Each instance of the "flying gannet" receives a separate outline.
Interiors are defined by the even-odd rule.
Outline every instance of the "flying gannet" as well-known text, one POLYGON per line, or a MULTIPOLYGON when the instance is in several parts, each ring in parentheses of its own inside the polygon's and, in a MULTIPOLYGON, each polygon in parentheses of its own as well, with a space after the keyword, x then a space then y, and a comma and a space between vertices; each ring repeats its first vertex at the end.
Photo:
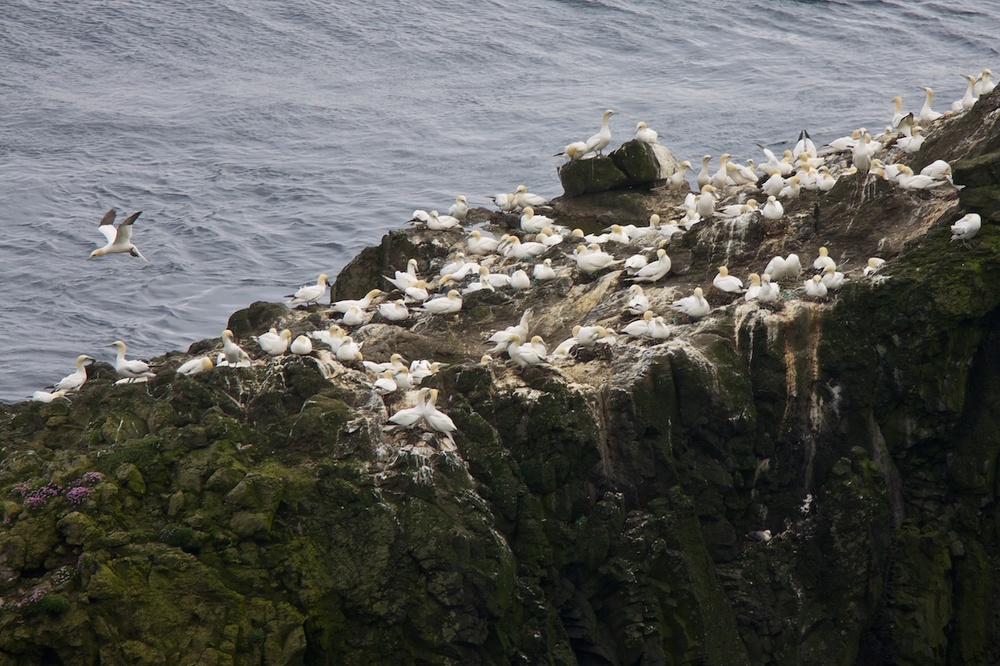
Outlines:
POLYGON ((134 221, 141 215, 142 211, 134 213, 121 222, 117 228, 113 225, 116 215, 116 211, 113 207, 103 217, 99 223, 99 229, 108 241, 107 245, 94 250, 87 259, 90 259, 108 254, 126 253, 144 260, 148 261, 131 242, 131 237, 134 221))

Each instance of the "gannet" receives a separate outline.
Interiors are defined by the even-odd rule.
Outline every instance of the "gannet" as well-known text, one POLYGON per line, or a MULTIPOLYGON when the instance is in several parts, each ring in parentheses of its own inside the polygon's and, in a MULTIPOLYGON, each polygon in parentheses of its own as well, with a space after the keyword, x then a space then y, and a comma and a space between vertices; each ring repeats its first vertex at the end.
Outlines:
POLYGON ((426 225, 426 224, 430 219, 430 214, 426 210, 418 209, 413 212, 413 213, 409 221, 415 225, 418 223, 426 225))
POLYGON ((686 171, 692 166, 689 160, 682 160, 677 166, 673 174, 670 175, 667 179, 667 187, 671 190, 681 190, 686 183, 686 171))
POLYGON ((480 276, 480 281, 485 283, 492 289, 501 288, 509 285, 510 281, 510 277, 507 275, 499 273, 491 273, 487 266, 481 266, 479 270, 480 276))
POLYGON ((647 123, 643 121, 638 121, 634 135, 634 140, 645 143, 658 143, 658 136, 657 132, 648 127, 647 123))
MULTIPOLYGON (((403 289, 404 302, 423 302, 430 298, 430 290, 426 280, 419 280, 404 290, 403 289)), ((452 277, 447 274, 441 277, 442 282, 447 282, 452 277)), ((352 308, 357 309, 359 305, 352 304, 345 313, 350 311, 352 308)))
POLYGON ((788 180, 783 188, 779 192, 778 197, 783 198, 797 198, 800 194, 801 188, 800 186, 801 180, 799 176, 792 176, 788 180))
MULTIPOLYGON (((385 279, 398 289, 403 290, 414 283, 419 279, 417 275, 417 260, 414 258, 410 258, 407 263, 407 271, 395 271, 395 278, 390 278, 387 276, 383 276, 385 279)), ((480 233, 473 230, 473 234, 480 233)))
POLYGON ((761 276, 761 285, 757 297, 757 301, 767 303, 777 301, 780 295, 780 286, 776 283, 772 282, 769 274, 766 273, 761 276))
POLYGON ((827 265, 821 277, 821 281, 829 290, 837 290, 841 288, 845 280, 844 273, 837 271, 835 265, 827 265))
POLYGON ((92 357, 85 355, 79 355, 75 361, 76 371, 66 376, 56 383, 53 388, 57 391, 61 390, 69 392, 74 391, 78 391, 86 382, 88 377, 85 365, 86 361, 94 361, 92 357))
MULTIPOLYGON (((227 365, 231 367, 246 367, 250 365, 250 359, 248 354, 239 346, 233 341, 234 335, 230 329, 225 329, 220 336, 223 346, 223 353, 227 365)), ((124 353, 120 349, 119 353, 120 357, 124 353)))
POLYGON ((440 296, 424 302, 420 309, 431 314, 452 314, 460 311, 463 303, 459 290, 451 289, 446 296, 440 296))
POLYGON ((65 396, 67 392, 66 390, 57 390, 52 392, 48 392, 43 390, 37 390, 33 392, 31 400, 35 402, 50 403, 65 396))
POLYGON ((418 390, 416 397, 416 406, 399 410, 388 419, 389 422, 407 428, 409 428, 417 424, 423 417, 425 409, 425 405, 430 389, 426 388, 422 388, 418 390))
POLYGON ((723 189, 729 185, 734 184, 729 177, 726 165, 731 155, 725 153, 719 156, 719 167, 715 174, 711 177, 710 184, 717 189, 723 189))
POLYGON ((329 346, 335 352, 341 345, 344 340, 346 335, 344 331, 339 325, 333 324, 326 330, 313 331, 309 333, 310 337, 329 346))
POLYGON ((667 324, 662 316, 656 316, 649 323, 647 331, 647 336, 654 339, 660 340, 668 338, 671 332, 671 327, 667 324))
POLYGON ((177 375, 191 376, 213 368, 214 366, 212 359, 206 356, 202 356, 190 360, 179 366, 175 371, 177 375))
POLYGON ((138 257, 148 261, 130 241, 134 221, 140 216, 142 211, 136 212, 125 219, 115 228, 113 224, 117 213, 112 207, 103 217, 99 223, 99 229, 107 240, 107 244, 93 251, 88 258, 89 259, 109 254, 128 253, 132 256, 138 257))
POLYGON ((291 330, 285 329, 279 333, 276 328, 271 328, 269 331, 256 337, 258 343, 262 350, 271 356, 278 356, 284 354, 292 338, 291 330))
POLYGON ((522 211, 520 219, 520 228, 527 233, 537 233, 546 227, 555 224, 555 220, 543 215, 535 215, 534 210, 531 206, 526 206, 522 211))
POLYGON ((768 197, 767 201, 761 210, 761 213, 764 218, 773 220, 781 218, 784 213, 783 207, 774 195, 768 197))
POLYGON ((947 179, 950 183, 952 176, 952 170, 950 164, 944 160, 938 159, 923 168, 920 173, 922 175, 937 179, 947 179))
POLYGON ((722 217, 727 218, 733 218, 757 210, 758 206, 758 202, 754 199, 750 198, 743 204, 734 204, 726 206, 716 212, 722 217))
POLYGON ((867 277, 876 273, 886 264, 885 260, 877 257, 872 257, 868 259, 867 264, 863 271, 863 275, 867 277))
POLYGON ((432 362, 425 359, 415 359, 410 364, 408 371, 413 380, 417 383, 428 377, 437 373, 445 364, 436 361, 432 362))
POLYGON ((436 403, 439 393, 438 389, 431 388, 423 406, 423 419, 430 429, 443 433, 451 441, 451 434, 457 430, 457 426, 454 423, 451 418, 436 408, 436 403))
POLYGON ((978 95, 975 94, 976 77, 966 74, 961 75, 967 80, 968 85, 963 98, 952 103, 951 107, 952 111, 959 112, 972 108, 978 99, 978 95))
POLYGON ((613 256, 601 250, 597 244, 593 243, 588 247, 581 244, 577 248, 575 257, 577 266, 583 273, 593 273, 612 266, 623 263, 623 260, 615 260, 613 256))
POLYGON ((117 355, 114 366, 119 376, 130 380, 153 378, 155 374, 146 362, 139 360, 125 360, 126 347, 125 343, 119 340, 108 346, 117 348, 117 355))
POLYGON ((374 299, 383 294, 381 290, 377 289, 373 289, 366 294, 362 299, 354 299, 356 300, 347 299, 335 302, 332 305, 333 312, 343 314, 347 312, 352 306, 354 306, 366 311, 374 299))
POLYGON ((634 314, 640 314, 649 309, 650 305, 648 298, 645 294, 643 288, 637 284, 632 284, 628 290, 629 293, 626 305, 627 310, 634 314))
POLYGON ((815 298, 822 298, 827 296, 827 286, 821 281, 822 279, 820 275, 815 275, 810 279, 806 280, 804 284, 805 291, 807 296, 815 298))
POLYGON ((729 275, 728 266, 720 266, 717 274, 713 280, 713 285, 721 291, 731 293, 739 293, 743 291, 743 282, 736 277, 729 275))
POLYGON ((756 299, 761 288, 761 280, 759 275, 755 273, 751 273, 748 277, 749 284, 745 293, 745 301, 749 302, 750 301, 756 299))
POLYGON ((807 130, 804 129, 800 131, 799 138, 792 151, 794 155, 798 155, 805 153, 810 157, 817 157, 817 149, 807 130))
POLYGON ((527 192, 525 185, 522 184, 517 186, 514 195, 516 206, 523 209, 527 207, 538 207, 543 206, 547 203, 545 199, 539 195, 527 192))
POLYGON ((345 336, 342 342, 336 350, 336 358, 343 363, 354 362, 352 361, 363 360, 363 354, 361 350, 363 343, 356 343, 351 336, 345 336))
POLYGON ((906 136, 900 137, 895 144, 906 153, 911 154, 917 152, 922 146, 926 137, 920 134, 921 129, 920 126, 913 126, 911 136, 906 136))
POLYGON ((853 149, 856 145, 860 136, 860 130, 856 129, 851 134, 834 140, 827 144, 833 151, 838 152, 849 151, 853 149))
POLYGON ((981 216, 976 213, 969 213, 951 225, 951 229, 952 235, 950 241, 959 240, 964 244, 969 240, 976 236, 981 227, 981 216))
POLYGON ((469 210, 467 199, 464 195, 458 195, 455 199, 455 203, 449 208, 448 215, 460 221, 464 221, 469 210))
POLYGON ((378 307, 378 313, 385 319, 389 321, 403 321, 409 318, 409 311, 401 298, 393 302, 382 303, 378 307))
POLYGON ((695 211, 703 221, 709 219, 715 214, 715 209, 716 199, 713 193, 716 191, 716 187, 710 184, 703 186, 697 201, 695 211))
POLYGON ((624 267, 629 275, 633 275, 646 266, 648 261, 644 255, 640 254, 636 254, 627 258, 625 262, 624 267))
POLYGON ((368 313, 355 306, 351 306, 343 316, 342 321, 343 324, 349 326, 360 326, 368 322, 369 317, 368 313))
POLYGON ((801 264, 799 258, 796 254, 789 254, 786 259, 776 255, 767 265, 763 273, 770 275, 772 279, 776 281, 780 279, 791 277, 797 277, 801 271, 801 264))
POLYGON ((891 124, 892 128, 896 128, 905 115, 902 112, 902 96, 897 96, 892 99, 894 106, 894 110, 891 124))
POLYGON ((821 246, 818 251, 818 255, 813 264, 813 268, 820 271, 824 270, 828 266, 835 266, 835 263, 833 259, 829 257, 828 250, 825 246, 821 246))
POLYGON ((792 151, 788 150, 784 151, 783 157, 779 160, 773 152, 761 144, 757 144, 767 157, 767 161, 757 167, 764 173, 770 173, 771 170, 778 170, 781 176, 786 177, 791 173, 794 167, 792 163, 793 157, 792 151))
POLYGON ((548 247, 562 243, 564 239, 563 235, 555 233, 552 227, 546 227, 536 234, 535 239, 536 242, 540 242, 544 245, 548 247))
POLYGON ((460 220, 450 215, 440 215, 437 210, 432 210, 429 214, 429 218, 426 224, 429 230, 439 231, 453 229, 461 226, 460 220))
POLYGON ((522 369, 530 365, 538 365, 545 362, 545 356, 539 354, 537 350, 529 344, 527 345, 522 344, 522 339, 519 333, 513 333, 509 342, 506 347, 506 351, 509 357, 522 369))
POLYGON ((531 285, 531 280, 527 274, 523 269, 517 269, 510 277, 510 286, 515 290, 520 290, 529 288, 531 285))
POLYGON ((925 92, 925 101, 918 116, 919 120, 926 122, 930 122, 942 117, 943 113, 936 112, 931 109, 931 104, 933 97, 933 90, 929 87, 923 87, 919 89, 925 92))
POLYGON ((995 84, 992 80, 992 72, 988 69, 983 69, 976 81, 975 90, 974 92, 978 97, 989 93, 993 91, 995 87, 995 84))
POLYGON ((710 184, 711 180, 711 177, 708 172, 709 168, 709 164, 711 159, 711 155, 704 155, 702 158, 702 167, 696 178, 696 184, 699 191, 706 185, 710 184))
POLYGON ((646 264, 645 266, 638 270, 632 280, 636 282, 654 282, 665 276, 671 270, 671 259, 667 255, 666 250, 662 248, 657 250, 657 259, 646 264))
POLYGON ((607 339, 615 334, 605 327, 597 325, 593 326, 582 326, 578 325, 573 327, 573 335, 577 340, 577 344, 582 347, 592 347, 598 342, 607 339))
POLYGON ((830 191, 837 184, 837 178, 832 175, 827 166, 820 167, 820 171, 816 186, 819 191, 824 192, 830 191))
POLYGON ((309 355, 312 351, 313 347, 310 338, 304 335, 299 335, 293 340, 289 346, 289 351, 293 354, 302 356, 309 355))
POLYGON ((595 152, 600 156, 603 150, 610 142, 611 138, 611 134, 609 126, 609 118, 616 113, 614 110, 608 109, 603 112, 601 130, 586 141, 586 152, 595 152))
POLYGON ((677 308, 692 318, 699 319, 710 313, 711 307, 703 295, 703 291, 700 287, 696 287, 691 296, 682 298, 671 303, 672 307, 677 308))
POLYGON ((294 305, 299 304, 310 304, 315 303, 326 293, 328 276, 325 274, 320 274, 316 284, 304 286, 299 289, 292 295, 285 296, 291 298, 290 304, 294 305))
POLYGON ((905 189, 930 189, 943 186, 950 184, 948 180, 933 178, 932 177, 918 174, 914 175, 912 171, 908 166, 902 165, 896 180, 899 186, 905 189))
POLYGON ((399 388, 394 378, 395 373, 391 370, 388 369, 383 372, 381 377, 374 382, 373 389, 376 393, 383 396, 394 392, 399 388))
POLYGON ((518 334, 522 340, 527 339, 533 314, 533 308, 527 308, 522 314, 517 325, 508 327, 502 331, 496 332, 489 338, 489 342, 498 344, 492 351, 500 351, 509 341, 514 333, 518 334))
POLYGON ((649 324, 653 317, 654 313, 650 310, 644 311, 642 319, 637 320, 630 323, 623 328, 621 332, 625 335, 633 337, 645 337, 648 333, 649 324))
POLYGON ((536 264, 533 269, 533 278, 539 282, 551 280, 556 278, 556 274, 551 264, 551 259, 547 258, 540 264, 536 264))
POLYGON ((374 374, 381 374, 388 370, 398 372, 403 369, 409 369, 403 356, 398 353, 392 353, 388 362, 381 363, 364 360, 362 364, 365 369, 374 374))
POLYGON ((509 212, 514 210, 517 206, 513 193, 499 193, 491 197, 497 207, 503 212, 509 212))
POLYGON ((778 196, 785 184, 785 182, 778 169, 769 169, 769 176, 761 186, 761 190, 768 196, 778 196))
POLYGON ((488 234, 484 234, 478 230, 473 230, 466 242, 467 251, 471 254, 476 255, 487 255, 495 253, 499 244, 499 240, 488 234))
POLYGON ((586 142, 580 141, 569 143, 563 151, 554 155, 555 156, 564 157, 568 161, 573 161, 581 159, 588 151, 586 142))
POLYGON ((522 242, 516 237, 510 237, 509 244, 504 256, 509 256, 521 260, 543 254, 549 248, 545 245, 537 242, 522 242))

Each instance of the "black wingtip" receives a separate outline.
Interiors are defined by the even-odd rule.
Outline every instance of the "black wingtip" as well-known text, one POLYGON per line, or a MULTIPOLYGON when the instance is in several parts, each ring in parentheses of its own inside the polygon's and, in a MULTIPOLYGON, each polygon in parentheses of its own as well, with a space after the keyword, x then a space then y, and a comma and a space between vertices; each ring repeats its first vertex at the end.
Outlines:
POLYGON ((99 222, 99 226, 108 225, 113 224, 116 216, 116 208, 112 208, 107 211, 99 222))

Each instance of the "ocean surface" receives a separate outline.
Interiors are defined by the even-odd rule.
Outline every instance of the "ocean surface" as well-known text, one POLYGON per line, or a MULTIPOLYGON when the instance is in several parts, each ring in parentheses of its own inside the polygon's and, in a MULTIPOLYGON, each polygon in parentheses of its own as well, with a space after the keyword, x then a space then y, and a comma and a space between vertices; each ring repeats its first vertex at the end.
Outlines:
POLYGON ((891 120, 892 96, 902 95, 906 109, 918 110, 924 99, 918 85, 936 89, 934 108, 943 111, 965 92, 963 73, 999 69, 1000 4, 983 0, 906 0, 690 2, 671 0, 524 0, 460 1, 189 0, 81 0, 70 3, 5 0, 0 22, 0 401, 17 401, 69 374, 78 353, 112 361, 111 342, 125 340, 131 356, 146 358, 220 334, 232 312, 257 300, 279 300, 324 271, 333 276, 358 250, 405 223, 415 208, 446 210, 458 193, 479 205, 521 183, 547 198, 561 194, 553 153, 598 131, 602 109, 614 108, 612 148, 631 136, 637 121, 646 120, 676 156, 698 164, 702 154, 761 159, 758 142, 783 150, 807 127, 819 144, 863 126, 878 130, 891 120), (124 215, 141 209, 132 239, 149 261, 118 255, 87 261, 89 253, 104 242, 96 223, 111 206, 124 215))

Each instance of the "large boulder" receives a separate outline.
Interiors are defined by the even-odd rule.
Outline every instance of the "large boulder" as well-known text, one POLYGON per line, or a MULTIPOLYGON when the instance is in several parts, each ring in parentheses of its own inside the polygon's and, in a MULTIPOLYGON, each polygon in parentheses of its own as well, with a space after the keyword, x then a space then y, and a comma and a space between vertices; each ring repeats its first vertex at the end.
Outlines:
POLYGON ((676 170, 677 162, 668 149, 658 144, 651 144, 632 140, 625 143, 610 154, 566 162, 557 171, 566 195, 572 196, 618 189, 649 189, 661 183, 676 170))

